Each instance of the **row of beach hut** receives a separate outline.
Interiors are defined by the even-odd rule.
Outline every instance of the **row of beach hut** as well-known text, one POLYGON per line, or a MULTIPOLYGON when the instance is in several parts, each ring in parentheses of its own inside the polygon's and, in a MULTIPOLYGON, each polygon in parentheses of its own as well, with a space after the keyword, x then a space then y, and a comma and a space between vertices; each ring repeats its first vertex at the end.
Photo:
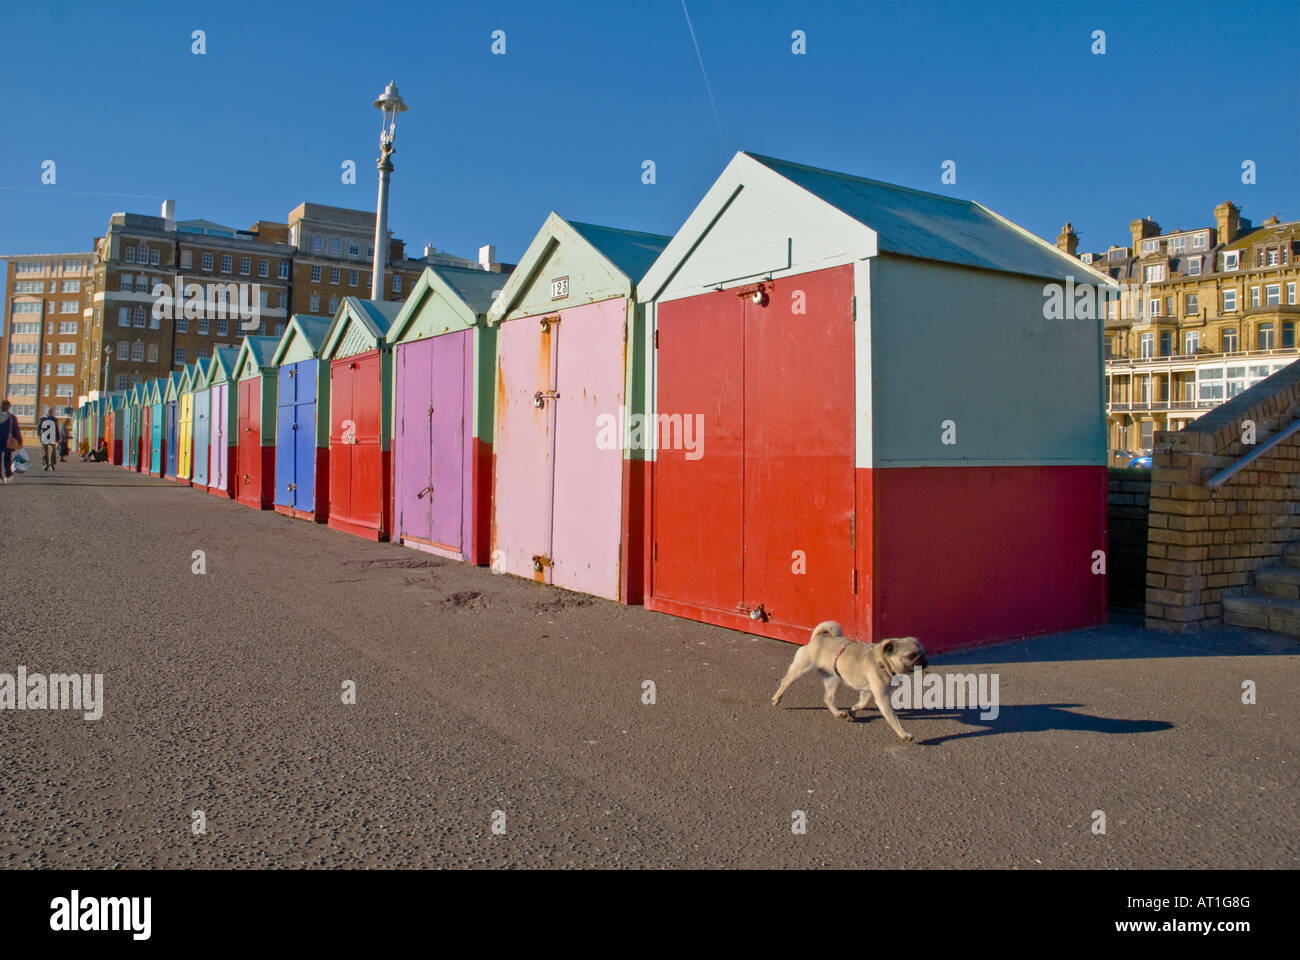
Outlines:
POLYGON ((77 427, 93 447, 104 437, 114 464, 374 540, 385 540, 567 589, 800 643, 815 623, 831 618, 862 639, 915 634, 932 651, 1104 622, 1106 579, 1095 572, 1095 551, 1105 550, 1105 461, 1100 330, 1096 321, 1045 318, 1044 289, 1060 282, 1105 282, 1088 267, 978 204, 745 153, 739 153, 672 238, 548 217, 512 274, 430 266, 404 303, 345 298, 333 317, 294 315, 280 338, 252 336, 202 362, 82 406, 77 427))

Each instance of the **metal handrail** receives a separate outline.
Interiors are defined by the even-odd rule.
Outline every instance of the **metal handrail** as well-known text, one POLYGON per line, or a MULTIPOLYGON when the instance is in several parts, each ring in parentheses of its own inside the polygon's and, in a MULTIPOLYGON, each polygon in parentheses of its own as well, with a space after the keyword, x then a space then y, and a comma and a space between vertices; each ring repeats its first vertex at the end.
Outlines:
POLYGON ((1208 486, 1210 490, 1216 490, 1239 471, 1255 460, 1261 457, 1283 440, 1300 431, 1300 418, 1275 435, 1267 441, 1239 459, 1233 464, 1213 476, 1209 481, 1208 486))

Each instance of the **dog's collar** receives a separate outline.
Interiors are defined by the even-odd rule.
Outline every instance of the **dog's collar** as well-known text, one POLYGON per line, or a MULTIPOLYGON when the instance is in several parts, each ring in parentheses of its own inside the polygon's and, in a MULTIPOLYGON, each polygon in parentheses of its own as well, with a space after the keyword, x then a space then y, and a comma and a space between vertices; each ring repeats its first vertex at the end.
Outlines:
MULTIPOLYGON (((882 657, 876 661, 878 667, 884 674, 887 682, 892 680, 896 675, 889 667, 886 659, 882 657)), ((864 641, 848 640, 838 650, 833 660, 833 671, 836 676, 840 676, 838 669, 838 660, 845 650, 849 647, 851 643, 864 641)), ((868 647, 875 646, 874 644, 866 644, 868 647)))

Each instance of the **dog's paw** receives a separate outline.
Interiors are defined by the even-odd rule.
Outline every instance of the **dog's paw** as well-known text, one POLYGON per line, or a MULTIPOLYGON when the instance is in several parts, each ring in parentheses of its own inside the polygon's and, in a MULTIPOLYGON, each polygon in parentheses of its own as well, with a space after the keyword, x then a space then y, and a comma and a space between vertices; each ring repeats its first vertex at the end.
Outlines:
POLYGON ((909 733, 904 732, 899 735, 901 740, 908 742, 913 742, 915 739, 913 735, 909 733))
POLYGON ((852 712, 845 710, 833 711, 834 716, 838 719, 852 719, 852 712))

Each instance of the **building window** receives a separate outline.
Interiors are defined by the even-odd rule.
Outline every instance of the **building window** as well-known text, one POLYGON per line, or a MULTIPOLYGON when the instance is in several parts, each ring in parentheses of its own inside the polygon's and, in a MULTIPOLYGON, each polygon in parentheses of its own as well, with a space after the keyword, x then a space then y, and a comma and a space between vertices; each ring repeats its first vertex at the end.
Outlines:
POLYGON ((284 336, 283 335, 286 324, 282 323, 276 323, 274 327, 274 335, 278 337, 284 336))
POLYGON ((63 335, 73 335, 77 334, 79 325, 78 321, 60 321, 58 332, 63 335))
POLYGON ((1237 310, 1237 291, 1234 289, 1225 289, 1223 292, 1223 311, 1230 312, 1237 310))
POLYGON ((118 391, 126 390, 127 385, 127 379, 126 374, 122 373, 115 374, 114 383, 114 389, 118 391))
POLYGON ((392 278, 392 292, 396 294, 402 292, 402 277, 395 273, 392 278))
POLYGON ((177 316, 175 322, 176 328, 176 332, 182 334, 188 334, 189 328, 189 321, 187 317, 181 316, 177 316))
POLYGON ((247 257, 241 257, 240 262, 240 275, 247 276, 251 274, 251 258, 247 257))
POLYGON ((1150 316, 1153 317, 1161 316, 1161 302, 1159 298, 1153 298, 1149 300, 1150 316))
POLYGON ((81 280, 63 280, 61 287, 61 292, 66 293, 79 293, 81 290, 81 280))
POLYGON ((123 274, 120 278, 120 290, 123 292, 132 292, 134 289, 134 276, 131 274, 123 274))
POLYGON ((117 352, 116 356, 119 361, 125 361, 129 359, 130 353, 130 345, 128 341, 117 341, 117 352))
POLYGON ((70 314, 75 314, 80 313, 81 309, 80 304, 75 301, 63 301, 60 305, 60 313, 65 315, 70 314))
POLYGON ((221 263, 221 272, 227 274, 231 273, 233 264, 233 259, 231 255, 222 255, 220 263, 221 263))
POLYGON ((1103 337, 1103 358, 1107 360, 1112 359, 1112 354, 1113 346, 1111 337, 1103 337))
POLYGON ((147 312, 142 305, 138 305, 133 308, 132 314, 133 322, 133 326, 137 328, 145 328, 147 321, 147 312))
POLYGON ((192 251, 188 249, 182 249, 180 256, 180 264, 183 269, 188 270, 192 268, 192 251))
POLYGON ((60 363, 56 365, 56 376, 63 377, 70 377, 75 376, 75 364, 71 363, 60 363))
POLYGON ((359 256, 360 248, 359 242, 355 240, 351 240, 349 243, 349 255, 353 257, 359 256))
POLYGON ((311 313, 318 313, 320 305, 320 298, 318 292, 312 292, 310 299, 310 304, 309 308, 311 313))
POLYGON ((1260 289, 1257 285, 1250 287, 1250 305, 1253 307, 1258 307, 1261 303, 1260 289))
POLYGON ((262 308, 268 308, 269 291, 263 289, 259 289, 259 306, 262 308))
POLYGON ((187 361, 186 349, 183 347, 176 347, 174 351, 174 365, 184 365, 187 361))
POLYGON ((228 319, 224 317, 217 317, 217 335, 223 337, 228 334, 228 319))
POLYGON ((210 325, 208 317, 199 317, 197 321, 197 334, 203 336, 209 335, 209 327, 210 325))
POLYGON ((311 247, 313 252, 318 253, 323 252, 323 238, 319 235, 313 235, 311 239, 311 247))
POLYGON ((156 364, 158 360, 159 348, 157 344, 152 343, 147 346, 147 363, 156 364))
POLYGON ((1144 268, 1144 283, 1161 282, 1165 280, 1165 264, 1159 264, 1157 265, 1149 265, 1144 268))
POLYGON ((320 282, 322 273, 320 265, 311 266, 310 279, 311 282, 320 282))
POLYGON ((126 247, 123 251, 123 258, 125 262, 134 264, 136 260, 136 250, 132 247, 126 247))
POLYGON ((1267 251, 1265 265, 1270 267, 1279 265, 1279 251, 1276 249, 1271 249, 1267 251))
POLYGON ((1173 352, 1173 340, 1174 334, 1170 331, 1165 331, 1160 333, 1160 356, 1171 356, 1173 352))
POLYGON ((1284 321, 1282 325, 1282 340, 1281 345, 1283 348, 1292 349, 1296 346, 1295 329, 1295 321, 1284 321))
POLYGON ((338 296, 331 296, 328 302, 328 311, 331 315, 336 312, 338 305, 338 296))
POLYGON ((15 315, 37 314, 41 314, 41 303, 38 301, 25 301, 23 302, 15 302, 12 307, 11 313, 15 315))
POLYGON ((77 344, 74 342, 62 342, 58 344, 57 354, 64 356, 75 355, 77 351, 77 344))
POLYGON ((1206 249, 1208 242, 1208 233, 1202 232, 1192 236, 1191 243, 1191 249, 1196 250, 1202 250, 1206 249))
POLYGON ((1239 251, 1229 251, 1224 253, 1224 257, 1223 270, 1234 270, 1238 269, 1239 261, 1239 251))
POLYGON ((196 351, 196 361, 200 363, 208 359, 209 355, 206 347, 198 347, 196 351))
POLYGON ((330 254, 337 255, 341 253, 341 240, 337 237, 332 237, 330 244, 330 254))
POLYGON ((1199 346, 1199 331, 1189 331, 1185 333, 1184 346, 1184 353, 1187 355, 1194 355, 1198 352, 1199 346))
POLYGON ((355 270, 349 270, 349 285, 354 287, 358 285, 358 272, 355 270))
POLYGON ((150 264, 154 266, 160 266, 160 251, 156 249, 150 252, 150 264))
POLYGON ((1186 272, 1187 276, 1197 276, 1201 274, 1202 270, 1202 258, 1198 256, 1187 258, 1185 262, 1186 272))
POLYGON ((1272 350, 1275 346, 1275 330, 1273 322, 1266 322, 1259 325, 1257 332, 1257 349, 1266 350, 1272 350))
POLYGON ((340 283, 341 279, 341 272, 339 268, 331 268, 330 283, 336 285, 340 283))
POLYGON ((1222 334, 1223 353, 1235 353, 1237 349, 1238 336, 1236 327, 1232 327, 1223 329, 1222 334))
POLYGON ((201 256, 201 268, 203 271, 212 272, 214 259, 212 252, 203 252, 201 256))
POLYGON ((283 309, 287 307, 287 303, 288 299, 287 292, 283 291, 280 291, 278 297, 278 306, 283 309))
POLYGON ((1143 333, 1140 338, 1140 355, 1143 359, 1153 357, 1155 341, 1154 338, 1154 333, 1143 333))
POLYGON ((1271 284, 1266 286, 1265 291, 1265 301, 1268 306, 1281 305, 1281 289, 1279 284, 1271 284))
POLYGON ((1297 301, 1296 296, 1296 283, 1293 281, 1287 283, 1287 303, 1290 305, 1295 305, 1297 301))
POLYGON ((259 269, 258 276, 261 278, 269 278, 269 261, 263 259, 259 261, 259 269))
POLYGON ((283 280, 289 278, 290 266, 288 261, 281 261, 278 265, 278 277, 283 280))
POLYGON ((1158 239, 1143 240, 1140 247, 1141 254, 1145 255, 1151 253, 1158 252, 1160 240, 1158 239))
POLYGON ((124 306, 119 308, 118 313, 118 323, 119 327, 129 327, 130 323, 129 308, 124 306))
POLYGON ((1188 294, 1186 297, 1185 315, 1197 315, 1199 308, 1197 294, 1188 294))

